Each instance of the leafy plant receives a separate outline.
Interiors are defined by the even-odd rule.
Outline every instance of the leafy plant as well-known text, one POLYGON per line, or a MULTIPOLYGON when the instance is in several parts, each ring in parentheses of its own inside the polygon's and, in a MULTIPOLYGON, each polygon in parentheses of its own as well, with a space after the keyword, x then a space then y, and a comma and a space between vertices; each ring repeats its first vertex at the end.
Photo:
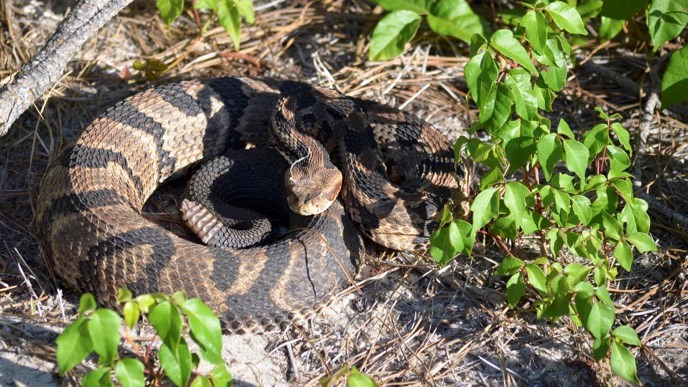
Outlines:
POLYGON ((485 130, 491 139, 485 142, 474 136, 459 138, 455 145, 456 162, 482 164, 487 171, 480 180, 480 191, 471 203, 472 222, 453 218, 451 212, 445 210, 440 228, 432 235, 430 253, 438 263, 445 264, 458 253, 470 254, 476 237, 479 233, 493 239, 503 249, 505 256, 495 273, 506 277, 507 303, 514 309, 527 293, 534 300, 538 316, 555 321, 566 315, 591 335, 594 358, 598 361, 609 356, 612 371, 626 380, 637 382, 635 360, 627 345, 642 345, 634 330, 627 326, 615 326, 616 311, 606 286, 618 276, 618 267, 631 271, 634 248, 640 252, 656 251, 657 247, 649 234, 650 222, 646 202, 634 196, 629 169, 631 165, 630 134, 619 122, 620 114, 609 115, 601 109, 596 109, 602 122, 578 137, 563 118, 554 125, 542 112, 551 111, 553 100, 565 84, 571 49, 565 33, 585 35, 587 31, 578 10, 567 2, 538 0, 532 4, 522 3, 527 9, 519 18, 515 32, 504 29, 495 31, 489 39, 475 34, 471 40, 471 57, 464 69, 470 97, 479 108, 479 116, 469 133, 485 130), (525 238, 536 241, 536 253, 529 256, 522 247, 525 238), (511 247, 504 240, 514 241, 511 247))
POLYGON ((485 35, 490 31, 486 22, 471 9, 466 0, 373 0, 389 12, 378 23, 373 31, 370 44, 369 55, 369 60, 387 60, 400 55, 403 51, 405 46, 415 35, 424 16, 429 27, 438 34, 445 36, 452 36, 468 43, 472 35, 476 33, 485 35))
MULTIPOLYGON (((652 54, 656 53, 665 43, 678 37, 685 29, 688 24, 688 0, 607 0, 603 1, 592 0, 583 3, 579 7, 585 6, 588 15, 592 17, 599 15, 601 20, 599 31, 600 39, 604 41, 612 39, 621 32, 628 20, 634 18, 639 12, 644 11, 648 34, 652 47, 652 54)), ((688 100, 688 94, 684 91, 688 84, 688 52, 685 47, 672 53, 669 63, 662 80, 662 103, 663 107, 683 102, 688 100)))
POLYGON ((320 380, 321 387, 327 387, 336 386, 341 379, 346 379, 346 385, 349 387, 375 387, 380 386, 372 378, 365 374, 360 372, 355 366, 350 367, 347 363, 341 369, 331 376, 320 380))
MULTIPOLYGON (((242 19, 252 25, 255 21, 255 16, 253 6, 253 0, 196 0, 194 3, 194 9, 198 10, 207 9, 212 10, 217 16, 220 23, 232 39, 235 50, 239 50, 241 37, 241 23, 242 19)), ((156 5, 162 18, 168 25, 178 18, 182 13, 184 6, 184 0, 156 0, 156 5)))
POLYGON ((98 355, 98 367, 83 377, 82 382, 84 386, 113 385, 112 376, 124 386, 143 386, 149 383, 160 385, 165 377, 178 386, 225 386, 231 383, 232 379, 221 357, 222 344, 220 322, 209 307, 198 298, 188 299, 182 291, 171 295, 161 294, 146 294, 133 298, 130 291, 120 288, 118 299, 121 309, 121 314, 106 308, 97 308, 94 297, 89 293, 82 295, 78 309, 79 317, 67 327, 57 338, 57 362, 60 375, 64 375, 94 352, 98 355), (152 340, 143 347, 134 341, 130 332, 142 316, 151 323, 162 342, 158 348, 153 347, 156 341, 152 340), (199 346, 202 358, 215 365, 209 375, 203 375, 196 372, 200 359, 196 353, 192 353, 182 335, 187 324, 193 341, 199 346), (122 339, 129 343, 135 357, 126 359, 120 356, 119 349, 122 339))

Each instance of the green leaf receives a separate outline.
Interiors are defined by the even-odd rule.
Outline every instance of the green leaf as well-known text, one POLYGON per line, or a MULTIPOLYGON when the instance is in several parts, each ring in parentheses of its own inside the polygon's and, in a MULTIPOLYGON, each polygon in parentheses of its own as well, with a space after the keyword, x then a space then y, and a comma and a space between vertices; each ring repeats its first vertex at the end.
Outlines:
POLYGON ((218 0, 216 11, 220 23, 231 38, 233 43, 234 48, 237 52, 240 48, 241 34, 241 16, 234 0, 218 0))
POLYGON ((602 187, 606 186, 607 180, 606 176, 599 174, 601 175, 595 175, 589 176, 584 188, 584 190, 588 192, 590 191, 597 190, 602 187))
POLYGON ((611 343, 611 337, 607 336, 607 337, 601 339, 597 338, 594 338, 593 347, 593 351, 594 359, 598 362, 607 357, 611 343))
POLYGON ((609 293, 606 286, 598 286, 595 290, 595 294, 600 301, 607 306, 613 309, 614 309, 614 302, 613 302, 609 293))
POLYGON ((618 147, 611 145, 607 145, 607 152, 610 158, 610 175, 612 175, 611 172, 620 173, 627 170, 631 165, 631 161, 627 153, 622 149, 618 147))
POLYGON ((508 172, 512 173, 527 164, 531 158, 536 152, 536 146, 534 138, 528 135, 524 135, 512 139, 507 142, 505 146, 505 152, 510 163, 509 166, 508 172))
POLYGON ((601 231, 603 231, 606 237, 607 237, 614 241, 617 241, 621 239, 622 227, 620 223, 613 217, 605 212, 601 212, 601 219, 602 220, 601 227, 601 231))
POLYGON ((590 0, 583 2, 577 2, 576 8, 580 16, 584 20, 597 16, 602 8, 603 2, 602 0, 590 0))
POLYGON ((499 196, 495 188, 488 188, 477 195, 470 207, 473 214, 472 224, 474 232, 476 232, 485 225, 493 218, 499 215, 499 196))
POLYGON ((591 161, 610 143, 609 132, 607 124, 600 123, 596 125, 589 131, 584 135, 583 143, 589 152, 589 161, 591 161))
POLYGON ((98 307, 94 297, 91 293, 85 293, 80 297, 80 301, 79 305, 78 310, 79 317, 83 317, 87 313, 94 311, 98 307))
POLYGON ((664 43, 677 37, 688 23, 688 15, 685 11, 688 6, 688 0, 653 0, 647 12, 647 22, 650 35, 654 47, 653 50, 657 51, 664 43))
POLYGON ((181 15, 182 9, 183 11, 184 1, 182 0, 156 0, 156 5, 162 18, 168 26, 181 15))
POLYGON ((121 317, 114 311, 107 309, 98 309, 93 314, 87 324, 94 350, 99 356, 99 364, 112 364, 113 360, 117 357, 119 344, 121 340, 119 333, 119 328, 122 321, 121 317))
POLYGON ((123 308, 123 315, 128 327, 132 330, 140 318, 140 311, 138 306, 136 302, 131 301, 127 301, 123 308))
POLYGON ((471 37, 475 34, 486 36, 490 32, 487 23, 479 16, 473 12, 466 0, 441 0, 434 3, 432 7, 431 13, 427 15, 428 24, 432 30, 441 35, 452 36, 457 38, 467 43, 471 43, 471 37))
POLYGON ((428 13, 434 1, 432 0, 373 0, 388 11, 407 10, 412 11, 420 15, 423 15, 428 13))
POLYGON ((506 57, 515 61, 522 66, 533 73, 537 73, 537 70, 526 50, 514 36, 510 30, 497 30, 492 36, 490 40, 490 45, 496 50, 506 57))
POLYGON ((638 232, 628 235, 627 240, 638 249, 638 251, 642 253, 647 252, 652 252, 657 251, 657 246, 652 238, 647 233, 638 232))
POLYGON ((547 86, 552 90, 556 92, 562 90, 564 86, 566 81, 567 71, 566 67, 551 66, 546 70, 541 72, 541 76, 547 86))
POLYGON ((213 387, 213 385, 209 379, 202 375, 197 375, 192 382, 190 386, 191 387, 213 387))
POLYGON ((496 96, 496 83, 499 72, 498 68, 492 57, 486 52, 482 52, 471 58, 464 67, 464 72, 469 90, 480 111, 481 122, 490 117, 494 109, 494 99, 496 96))
POLYGON ((629 153, 632 152, 632 148, 630 144, 630 135, 628 131, 618 122, 613 122, 611 126, 612 131, 616 134, 618 139, 621 144, 629 153))
MULTIPOLYGON (((571 200, 571 196, 567 193, 559 189, 552 189, 553 194, 555 207, 558 211, 562 211, 567 213, 571 210, 570 206, 571 200)), ((558 175, 561 176, 566 176, 564 175, 558 175)))
POLYGON ((459 229, 456 223, 452 222, 448 224, 448 226, 437 230, 432 234, 431 239, 430 254, 438 264, 443 265, 452 260, 463 248, 463 242, 460 235, 459 229))
POLYGON ((521 20, 520 25, 525 28, 527 38, 533 48, 539 52, 543 52, 546 44, 548 28, 547 21, 544 15, 540 10, 529 10, 521 20))
POLYGON ((457 226, 459 230, 463 244, 463 252, 470 255, 472 250, 472 248, 475 242, 475 235, 473 234, 472 225, 466 221, 459 219, 454 222, 457 226))
POLYGON ((674 104, 680 103, 688 100, 688 93, 685 92, 688 88, 688 46, 685 46, 673 53, 670 58, 665 72, 662 79, 661 95, 662 103, 662 108, 674 104))
POLYGON ((592 218, 592 213, 591 204, 590 200, 586 197, 581 195, 575 195, 571 196, 572 208, 574 213, 578 218, 582 224, 586 226, 589 225, 592 218))
POLYGON ((613 330, 612 334, 613 336, 622 339, 623 343, 637 346, 641 346, 641 342, 637 334, 634 329, 629 326, 625 325, 624 326, 620 326, 613 330))
POLYGON ((564 240, 559 233, 557 229, 551 229, 546 235, 550 243, 550 250, 553 256, 557 256, 563 247, 564 243, 564 240))
POLYGON ((565 139, 563 142, 564 155, 563 159, 568 169, 578 175, 581 180, 585 180, 585 174, 588 164, 589 151, 583 144, 575 140, 565 139))
POLYGON ((387 60, 393 58, 402 54, 406 45, 415 35, 420 24, 421 18, 418 14, 412 11, 404 10, 400 10, 389 13, 379 21, 374 30, 371 39, 369 53, 369 60, 373 61, 378 60, 387 60))
POLYGON ((561 119, 558 125, 557 132, 561 135, 570 139, 575 139, 575 136, 567 122, 563 119, 561 119))
POLYGON ((232 381, 232 377, 226 367, 224 363, 216 365, 213 369, 210 374, 211 379, 215 387, 221 386, 225 386, 229 385, 232 381))
POLYGON ((526 199, 530 194, 530 192, 526 186, 518 182, 507 182, 504 193, 504 203, 513 216, 517 228, 520 228, 522 221, 526 214, 526 199))
POLYGON ((630 202, 632 203, 633 197, 633 188, 631 183, 629 179, 617 179, 612 181, 612 184, 619 194, 627 203, 630 202))
POLYGON ((550 15, 559 28, 563 29, 571 33, 584 35, 588 35, 580 16, 576 10, 575 7, 567 3, 560 1, 554 1, 545 7, 545 11, 550 15))
POLYGON ((502 127, 510 117, 512 111, 511 107, 513 103, 513 96, 509 88, 502 83, 497 83, 493 112, 487 121, 483 121, 484 115, 480 113, 480 122, 485 122, 485 128, 489 133, 493 133, 498 129, 502 127))
POLYGON ((593 277, 596 285, 601 286, 605 284, 607 279, 607 272, 605 268, 600 266, 594 268, 593 275, 593 277))
POLYGON ((164 344, 160 346, 158 354, 161 366, 170 380, 178 386, 186 386, 187 383, 191 374, 192 366, 192 357, 187 345, 184 341, 178 343, 176 355, 168 346, 164 344))
POLYGON ((646 8, 649 0, 605 0, 599 15, 615 19, 624 20, 629 19, 642 9, 646 8))
POLYGON ((115 377, 121 382, 124 387, 145 387, 144 365, 140 360, 132 358, 125 358, 118 362, 115 368, 115 377))
POLYGON ((538 107, 543 110, 548 111, 552 111, 552 103, 556 96, 556 95, 545 83, 540 73, 534 87, 533 91, 536 96, 538 103, 538 107))
POLYGON ((358 371, 357 367, 353 367, 347 379, 347 387, 375 387, 376 385, 373 379, 366 375, 358 371))
POLYGON ((572 288, 576 287, 580 282, 585 280, 591 271, 591 267, 573 263, 566 266, 563 273, 567 274, 566 280, 572 288))
POLYGON ((648 207, 647 203, 643 200, 638 198, 634 198, 631 202, 627 204, 634 219, 636 230, 640 232, 649 232, 650 226, 650 218, 647 212, 648 207))
POLYGON ((637 371, 635 359, 632 353, 622 344, 612 340, 611 347, 611 355, 610 364, 613 373, 632 383, 639 383, 639 380, 637 376, 637 371))
POLYGON ((602 338, 608 335, 613 323, 615 315, 613 308, 610 307, 600 302, 593 302, 588 314, 582 319, 586 327, 595 338, 602 338))
POLYGON ((118 303, 124 303, 128 301, 131 301, 133 297, 131 291, 125 288, 118 288, 117 293, 118 291, 117 299, 118 303))
POLYGON ((522 273, 518 272, 510 277, 506 284, 507 296, 507 300, 509 307, 513 309, 520 300, 525 293, 526 289, 525 282, 522 273))
POLYGON ((528 278, 529 283, 537 290, 544 294, 546 294, 548 290, 546 284, 546 278, 544 272, 540 266, 533 264, 528 264, 525 268, 528 278))
POLYGON ((622 20, 614 19, 602 16, 599 31, 599 39, 601 43, 611 40, 615 37, 622 31, 626 21, 622 20))
POLYGON ((165 345, 167 345, 172 352, 176 352, 177 347, 180 342, 182 325, 182 318, 176 306, 172 305, 169 301, 163 301, 152 308, 148 315, 148 319, 153 326, 165 345))
POLYGON ((524 69, 519 67, 509 70, 504 80, 504 84, 510 89, 514 100, 516 113, 521 117, 526 120, 532 119, 537 111, 537 98, 531 87, 531 75, 524 69))
POLYGON ((148 313, 151 306, 155 304, 155 300, 153 296, 149 294, 145 294, 139 296, 134 299, 141 313, 148 313))
POLYGON ((540 138, 537 144, 537 157, 546 179, 551 180, 556 163, 562 158, 563 150, 560 139, 556 133, 550 133, 540 138))
POLYGON ((59 374, 63 375, 80 363, 86 358, 93 349, 93 345, 88 330, 87 323, 87 319, 80 317, 68 326, 56 339, 57 348, 56 352, 59 374))
POLYGON ((494 275, 503 276, 511 276, 516 273, 519 269, 525 265, 523 261, 513 256, 509 256, 504 258, 502 262, 499 265, 494 275))
POLYGON ((236 6, 240 15, 245 19, 248 24, 255 24, 255 15, 253 5, 253 0, 236 0, 236 6))
POLYGON ((204 358, 214 364, 222 364, 222 334, 220 322, 218 318, 211 309, 198 298, 194 298, 185 301, 181 306, 182 310, 187 317, 193 340, 201 347, 204 358))
POLYGON ((613 252, 613 256, 625 270, 630 272, 632 267, 633 257, 630 245, 624 241, 620 241, 615 248, 613 252))
POLYGON ((113 384, 110 377, 111 367, 107 366, 106 368, 102 366, 95 369, 84 376, 81 382, 84 387, 97 387, 112 386, 113 384))

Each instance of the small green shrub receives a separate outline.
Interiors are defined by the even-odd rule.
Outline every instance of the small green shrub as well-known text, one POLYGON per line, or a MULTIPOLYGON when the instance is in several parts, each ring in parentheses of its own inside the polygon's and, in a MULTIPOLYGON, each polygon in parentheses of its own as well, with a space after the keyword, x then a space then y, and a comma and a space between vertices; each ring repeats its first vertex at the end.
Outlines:
POLYGON ((106 308, 97 308, 94 297, 89 293, 82 295, 78 311, 79 317, 67 327, 57 338, 57 362, 60 375, 64 375, 94 352, 98 355, 98 367, 83 377, 82 382, 84 386, 104 386, 113 385, 113 377, 124 386, 143 386, 147 384, 161 385, 165 377, 178 386, 226 386, 233 381, 221 357, 222 346, 220 321, 210 308, 197 298, 188 299, 182 291, 171 295, 161 294, 146 294, 133 298, 128 290, 120 289, 118 298, 121 306, 121 314, 106 308), (151 323, 162 343, 156 350, 153 341, 143 346, 133 341, 130 331, 143 315, 151 323), (200 347, 200 356, 190 351, 182 335, 187 325, 193 341, 200 347), (201 357, 216 366, 207 376, 196 372, 201 357), (123 339, 129 343, 135 357, 121 358, 119 348, 123 339))
POLYGON ((468 131, 473 134, 482 129, 491 137, 487 142, 473 136, 459 138, 455 145, 456 160, 465 164, 479 163, 488 171, 480 178, 479 192, 471 203, 472 222, 452 217, 451 211, 445 210, 440 229, 432 235, 430 253, 438 263, 445 264, 459 253, 470 254, 478 232, 492 239, 503 249, 505 256, 495 274, 508 277, 506 288, 508 305, 514 309, 526 294, 534 300, 538 316, 555 321, 566 315, 591 335, 594 358, 598 361, 609 356, 612 372, 628 381, 637 382, 635 360, 627 345, 642 345, 635 331, 627 326, 615 326, 616 310, 607 290, 608 283, 616 279, 619 266, 629 272, 632 267, 634 249, 644 253, 658 249, 649 234, 650 224, 646 202, 634 196, 631 175, 627 172, 631 166, 630 134, 618 121, 619 114, 609 115, 597 107, 601 122, 578 137, 563 118, 554 124, 540 112, 551 111, 556 94, 565 86, 571 50, 566 34, 587 34, 582 18, 575 7, 563 1, 537 1, 532 4, 522 3, 528 9, 513 20, 517 26, 515 32, 505 29, 495 31, 489 39, 475 34, 471 40, 471 57, 464 69, 470 97, 479 108, 478 121, 468 131), (525 237, 536 241, 536 254, 527 257, 521 246, 525 237), (516 241, 511 248, 503 240, 516 241))
MULTIPOLYGON (((255 23, 255 18, 253 6, 253 0, 197 0, 194 4, 194 8, 198 10, 207 9, 214 11, 218 18, 218 20, 232 39, 235 50, 239 51, 241 36, 241 23, 242 19, 251 24, 255 23)), ((184 0, 156 0, 156 5, 162 18, 168 25, 180 16, 184 7, 184 0)))
POLYGON ((400 55, 404 50, 405 45, 414 37, 424 17, 430 28, 439 35, 450 36, 469 42, 472 35, 477 33, 484 35, 489 33, 489 27, 483 18, 473 12, 466 0, 373 0, 389 12, 377 24, 372 34, 369 52, 369 60, 387 60, 400 55))

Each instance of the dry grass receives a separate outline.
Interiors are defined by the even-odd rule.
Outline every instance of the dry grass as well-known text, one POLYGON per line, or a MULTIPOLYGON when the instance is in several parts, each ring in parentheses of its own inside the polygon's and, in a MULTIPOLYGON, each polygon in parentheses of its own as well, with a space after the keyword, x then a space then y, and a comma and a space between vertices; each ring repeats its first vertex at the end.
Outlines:
MULTIPOLYGON (((413 111, 452 135, 460 134, 477 115, 466 103, 462 67, 466 60, 466 48, 454 42, 423 33, 404 57, 380 64, 365 61, 367 37, 378 17, 364 1, 276 1, 277 8, 259 8, 256 25, 244 29, 241 52, 233 52, 230 40, 219 27, 201 33, 191 12, 166 29, 148 2, 138 2, 127 9, 86 46, 63 79, 0 140, 0 355, 25 351, 37 359, 51 360, 54 355, 54 327, 60 327, 73 316, 76 295, 67 290, 62 298, 61 283, 52 279, 38 249, 32 210, 40 178, 60 147, 75 137, 96 114, 119 99, 149 85, 131 66, 134 59, 151 58, 165 62, 169 69, 160 80, 220 75, 248 75, 296 79, 334 87, 348 94, 377 100, 413 111)), ((362 293, 351 291, 335 303, 318 322, 271 339, 270 356, 285 359, 279 364, 285 381, 312 384, 346 364, 353 364, 385 384, 554 384, 616 384, 607 364, 597 365, 592 359, 589 338, 568 320, 555 325, 536 320, 530 311, 514 312, 504 307, 502 279, 489 275, 501 258, 498 250, 487 242, 474 258, 462 258, 442 270, 425 263, 384 256, 369 269, 371 278, 361 283, 362 293)), ((613 285, 621 321, 637 328, 644 345, 637 353, 641 378, 646 385, 681 384, 688 378, 688 289, 687 280, 688 231, 653 211, 653 234, 658 240, 661 252, 639 256, 632 274, 624 274, 613 285)), ((685 116, 656 114, 642 171, 645 191, 676 213, 688 214, 687 153, 688 134, 685 116)), ((64 11, 60 3, 3 2, 0 8, 0 82, 6 82, 52 32, 64 11)), ((577 70, 559 99, 552 118, 562 117, 578 128, 589 127, 594 120, 591 107, 598 105, 623 114, 627 128, 639 128, 643 101, 614 82, 585 69, 577 70)), ((639 85, 648 66, 638 47, 605 46, 590 59, 639 85)), ((27 365, 50 373, 52 366, 27 365)), ((585 57, 595 47, 582 49, 585 57)))

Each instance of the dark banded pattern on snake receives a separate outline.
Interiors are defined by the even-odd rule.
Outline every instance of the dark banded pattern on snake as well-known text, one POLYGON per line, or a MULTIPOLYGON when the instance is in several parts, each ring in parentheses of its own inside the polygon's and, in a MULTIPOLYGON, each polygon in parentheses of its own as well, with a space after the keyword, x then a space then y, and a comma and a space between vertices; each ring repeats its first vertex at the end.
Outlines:
MULTIPOLYGON (((129 287, 134 293, 183 290, 208 302, 224 318, 227 328, 233 331, 272 329, 283 326, 295 315, 306 312, 323 301, 352 277, 363 246, 356 227, 337 200, 323 214, 301 218, 303 233, 290 234, 270 245, 240 250, 228 251, 202 245, 179 237, 142 217, 141 207, 161 182, 182 172, 198 162, 250 144, 265 145, 270 131, 300 130, 322 143, 343 176, 342 197, 349 213, 366 236, 391 248, 406 250, 425 245, 436 220, 437 210, 449 199, 449 190, 455 186, 451 144, 430 126, 412 115, 372 102, 344 97, 337 93, 295 82, 233 78, 221 78, 200 82, 191 81, 160 86, 135 95, 113 106, 86 128, 75 144, 66 148, 51 165, 42 182, 37 202, 37 221, 43 249, 53 271, 79 290, 93 292, 101 303, 114 303, 118 287, 129 287), (269 125, 273 114, 278 125, 269 125)), ((282 153, 295 152, 279 146, 282 153)))

